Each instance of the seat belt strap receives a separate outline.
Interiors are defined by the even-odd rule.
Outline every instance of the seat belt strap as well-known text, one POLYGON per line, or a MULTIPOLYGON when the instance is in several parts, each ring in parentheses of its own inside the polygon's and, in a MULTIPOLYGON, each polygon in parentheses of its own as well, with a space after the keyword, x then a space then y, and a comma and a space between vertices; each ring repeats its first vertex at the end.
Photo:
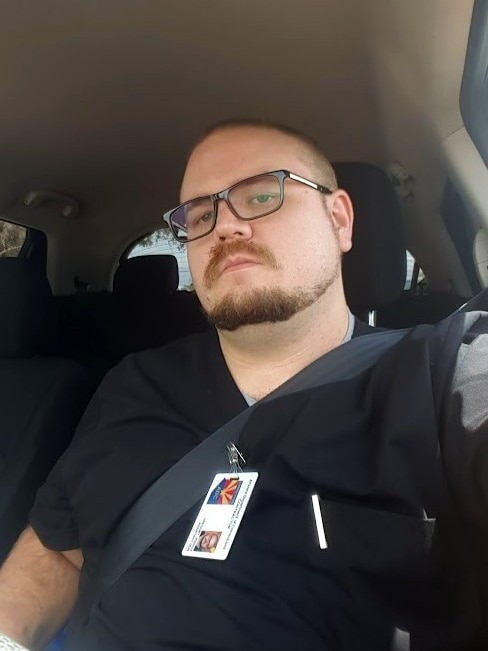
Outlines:
POLYGON ((282 396, 330 383, 351 379, 374 365, 383 354, 401 340, 409 330, 400 330, 370 333, 353 339, 322 356, 267 396, 230 420, 188 453, 164 473, 143 493, 126 514, 112 535, 104 552, 98 575, 89 579, 84 599, 77 606, 72 622, 75 627, 82 624, 99 601, 104 591, 109 587, 168 529, 185 513, 204 497, 214 475, 228 466, 227 442, 237 443, 240 433, 252 412, 260 405, 282 396))

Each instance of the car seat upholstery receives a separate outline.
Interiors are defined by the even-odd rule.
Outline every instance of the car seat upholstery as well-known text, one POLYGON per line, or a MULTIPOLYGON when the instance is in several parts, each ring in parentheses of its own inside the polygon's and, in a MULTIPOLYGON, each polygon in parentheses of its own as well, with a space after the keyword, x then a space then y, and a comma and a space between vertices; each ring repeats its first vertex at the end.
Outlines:
POLYGON ((406 273, 406 253, 399 202, 393 187, 388 177, 383 171, 371 164, 358 162, 334 163, 339 186, 347 191, 353 201, 354 211, 353 249, 344 256, 343 265, 344 284, 347 300, 352 312, 362 319, 367 321, 369 312, 382 309, 398 300, 403 292, 406 273))
POLYGON ((160 299, 165 300, 170 296, 174 296, 178 290, 179 280, 178 264, 175 255, 144 255, 129 258, 121 262, 114 276, 113 285, 113 294, 122 300, 139 301, 160 299))
POLYGON ((362 319, 368 321, 371 314, 375 316, 374 323, 380 327, 399 328, 409 327, 424 323, 434 323, 446 316, 463 304, 468 299, 451 293, 431 292, 418 295, 404 290, 406 275, 406 249, 399 201, 390 179, 382 170, 368 163, 334 163, 339 185, 349 193, 353 202, 355 215, 352 250, 344 256, 343 269, 346 296, 352 312, 362 319))
POLYGON ((58 299, 58 305, 65 330, 62 343, 63 352, 83 361, 98 380, 112 366, 127 354, 148 348, 161 346, 174 339, 209 328, 209 325, 200 309, 199 301, 194 293, 178 290, 179 277, 176 258, 171 255, 146 255, 123 260, 114 274, 113 292, 86 293, 58 299))
POLYGON ((53 349, 56 332, 53 299, 48 282, 39 265, 24 259, 0 258, 0 298, 2 309, 0 320, 0 412, 1 416, 0 439, 0 561, 4 557, 24 526, 37 489, 53 465, 70 441, 78 421, 93 390, 85 371, 76 361, 47 356, 53 349))
POLYGON ((107 332, 111 338, 111 353, 119 358, 129 353, 145 348, 156 347, 180 337, 210 328, 202 312, 195 293, 178 289, 179 277, 177 259, 172 255, 147 255, 127 259, 122 261, 115 274, 113 286, 113 296, 114 300, 110 322, 106 324, 107 332))

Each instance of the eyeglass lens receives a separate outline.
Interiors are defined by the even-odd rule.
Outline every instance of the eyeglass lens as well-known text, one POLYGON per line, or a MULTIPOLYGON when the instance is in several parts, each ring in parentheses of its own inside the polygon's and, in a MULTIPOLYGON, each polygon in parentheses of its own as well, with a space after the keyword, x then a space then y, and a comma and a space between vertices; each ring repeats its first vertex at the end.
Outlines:
MULTIPOLYGON (((271 175, 263 175, 255 178, 246 180, 236 185, 228 192, 227 201, 232 211, 241 219, 250 220, 266 215, 278 209, 282 201, 280 180, 275 176, 271 175)), ((210 198, 195 199, 182 205, 172 214, 171 219, 178 238, 184 241, 192 240, 207 234, 213 229, 216 218, 214 203, 210 198)))

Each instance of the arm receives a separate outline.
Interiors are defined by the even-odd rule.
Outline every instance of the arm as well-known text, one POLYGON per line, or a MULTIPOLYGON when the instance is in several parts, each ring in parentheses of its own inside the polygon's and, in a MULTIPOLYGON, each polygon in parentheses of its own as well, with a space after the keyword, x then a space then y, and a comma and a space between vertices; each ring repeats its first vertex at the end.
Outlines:
POLYGON ((448 481, 453 491, 459 511, 479 532, 485 541, 488 534, 488 316, 479 317, 470 328, 459 350, 449 392, 447 396, 442 441, 443 455, 448 481))
POLYGON ((65 623, 76 601, 80 570, 84 561, 80 549, 63 552, 49 550, 43 545, 32 528, 28 527, 20 537, 9 556, 0 570, 0 631, 29 648, 37 649, 45 646, 65 623))

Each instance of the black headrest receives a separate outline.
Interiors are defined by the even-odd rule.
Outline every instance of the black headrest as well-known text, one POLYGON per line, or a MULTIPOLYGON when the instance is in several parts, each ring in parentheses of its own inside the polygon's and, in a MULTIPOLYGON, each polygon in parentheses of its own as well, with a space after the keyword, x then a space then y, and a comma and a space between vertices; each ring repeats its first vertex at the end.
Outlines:
POLYGON ((178 290, 179 280, 178 265, 175 255, 146 255, 126 259, 120 265, 115 273, 113 285, 113 294, 120 298, 134 300, 152 300, 166 296, 178 290))
POLYGON ((391 182, 384 172, 371 164, 354 162, 355 163, 334 163, 339 186, 348 192, 353 202, 355 215, 354 224, 353 249, 344 256, 343 271, 346 295, 350 308, 354 313, 359 314, 367 310, 379 309, 395 302, 401 295, 404 287, 406 274, 406 250, 403 232, 399 202, 391 182))
POLYGON ((0 323, 0 357, 29 357, 36 354, 49 351, 52 347, 56 332, 55 306, 51 290, 47 279, 39 265, 28 260, 16 258, 0 258, 0 302, 1 306, 0 323))

